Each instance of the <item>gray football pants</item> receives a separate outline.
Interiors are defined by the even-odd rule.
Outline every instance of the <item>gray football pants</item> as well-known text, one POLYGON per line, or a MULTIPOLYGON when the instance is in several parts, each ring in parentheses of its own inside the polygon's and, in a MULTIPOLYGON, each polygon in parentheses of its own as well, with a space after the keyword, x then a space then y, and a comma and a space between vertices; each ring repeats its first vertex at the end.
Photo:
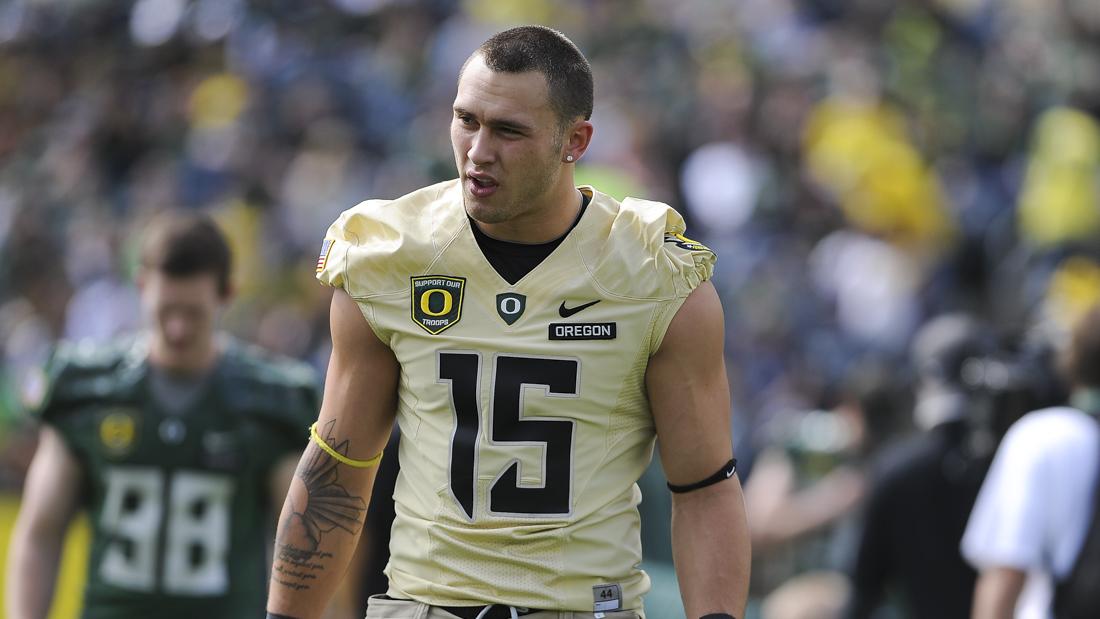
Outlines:
MULTIPOLYGON (((455 615, 438 608, 426 604, 413 601, 386 599, 375 596, 370 599, 367 612, 366 619, 456 619, 455 615)), ((616 611, 597 614, 591 612, 575 611, 542 611, 525 615, 520 619, 645 619, 635 611, 616 611)))

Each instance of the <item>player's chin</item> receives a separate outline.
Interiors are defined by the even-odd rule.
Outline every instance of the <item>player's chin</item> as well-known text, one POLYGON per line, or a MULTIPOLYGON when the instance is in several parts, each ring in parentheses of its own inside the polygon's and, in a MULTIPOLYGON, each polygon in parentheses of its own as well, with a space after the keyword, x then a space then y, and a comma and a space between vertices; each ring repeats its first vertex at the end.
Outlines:
POLYGON ((491 224, 498 223, 508 220, 504 210, 494 205, 494 201, 484 198, 480 198, 473 196, 465 196, 465 203, 467 214, 477 222, 491 224))

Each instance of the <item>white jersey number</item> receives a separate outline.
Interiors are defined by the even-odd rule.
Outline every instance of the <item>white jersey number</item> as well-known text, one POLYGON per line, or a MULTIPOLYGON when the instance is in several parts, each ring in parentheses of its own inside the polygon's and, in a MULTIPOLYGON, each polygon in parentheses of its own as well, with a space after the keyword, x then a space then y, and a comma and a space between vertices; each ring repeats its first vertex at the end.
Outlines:
POLYGON ((161 590, 169 594, 207 596, 224 594, 228 587, 228 570, 226 562, 229 548, 230 504, 234 488, 233 480, 220 475, 183 471, 167 475, 161 470, 151 467, 110 467, 105 474, 106 493, 100 525, 110 540, 99 568, 100 577, 109 584, 134 591, 151 592, 156 591, 156 574, 162 573, 161 590), (158 560, 158 540, 164 528, 163 557, 158 560))

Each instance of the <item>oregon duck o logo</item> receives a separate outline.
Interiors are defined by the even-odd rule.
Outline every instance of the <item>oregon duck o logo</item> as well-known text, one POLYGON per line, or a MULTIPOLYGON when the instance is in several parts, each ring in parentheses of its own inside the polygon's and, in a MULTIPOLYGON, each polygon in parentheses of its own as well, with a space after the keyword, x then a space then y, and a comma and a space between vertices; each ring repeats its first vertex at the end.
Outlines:
POLYGON ((136 416, 133 412, 123 409, 115 409, 108 412, 102 418, 99 425, 99 437, 103 446, 111 455, 120 456, 130 452, 137 439, 137 429, 136 416))
POLYGON ((526 304, 526 296, 518 293, 501 293, 496 296, 496 306, 498 314, 505 323, 509 325, 514 324, 521 317, 524 312, 526 304))

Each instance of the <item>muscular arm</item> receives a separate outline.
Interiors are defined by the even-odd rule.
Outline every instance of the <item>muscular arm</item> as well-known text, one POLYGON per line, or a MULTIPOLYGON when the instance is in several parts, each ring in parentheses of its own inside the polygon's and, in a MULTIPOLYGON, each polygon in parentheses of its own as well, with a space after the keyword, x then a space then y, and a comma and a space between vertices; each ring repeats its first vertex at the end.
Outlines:
POLYGON ((756 460, 752 476, 745 485, 745 493, 748 504, 751 542, 755 550, 763 552, 833 523, 856 507, 865 494, 864 475, 854 466, 838 466, 809 487, 797 491, 793 489, 793 467, 787 457, 776 453, 768 453, 756 460))
MULTIPOLYGON (((272 577, 267 608, 269 613, 302 619, 319 617, 343 576, 354 551, 362 526, 377 467, 357 468, 343 464, 310 442, 301 458, 282 509, 276 538, 272 577)), ((382 450, 389 437, 395 414, 399 366, 391 351, 374 335, 356 303, 343 291, 337 289, 331 305, 330 322, 333 347, 317 429, 322 438, 339 453, 356 460, 367 460, 382 450)))
POLYGON ((281 511, 286 497, 295 475, 296 470, 301 458, 301 453, 295 453, 282 456, 271 469, 268 482, 269 491, 272 501, 271 507, 273 515, 278 515, 281 511))
POLYGON ((1015 613, 1015 608, 1026 579, 1026 572, 1018 569, 1006 567, 996 567, 982 571, 976 585, 972 615, 972 619, 1011 619, 1015 613))
MULTIPOLYGON (((669 327, 657 353, 651 358, 645 379, 656 424, 662 463, 669 481, 680 486, 707 478, 731 458, 730 401, 723 354, 724 326, 721 306, 714 288, 708 281, 695 290, 681 307, 669 327)), ((750 546, 741 487, 736 477, 698 490, 672 495, 672 539, 674 560, 687 617, 694 619, 710 613, 726 613, 743 618, 748 589, 750 546)))
POLYGON ((13 530, 6 572, 6 614, 11 619, 41 619, 46 617, 52 600, 65 533, 77 508, 81 479, 80 465, 56 431, 43 426, 37 450, 28 471, 19 514, 13 530))
MULTIPOLYGON (((276 462, 269 475, 269 487, 273 502, 271 517, 277 518, 281 510, 294 477, 302 454, 298 453, 284 456, 276 462)), ((355 566, 353 558, 352 564, 347 572, 349 574, 335 593, 323 617, 327 619, 358 619, 354 609, 359 581, 357 577, 351 574, 355 566)))

